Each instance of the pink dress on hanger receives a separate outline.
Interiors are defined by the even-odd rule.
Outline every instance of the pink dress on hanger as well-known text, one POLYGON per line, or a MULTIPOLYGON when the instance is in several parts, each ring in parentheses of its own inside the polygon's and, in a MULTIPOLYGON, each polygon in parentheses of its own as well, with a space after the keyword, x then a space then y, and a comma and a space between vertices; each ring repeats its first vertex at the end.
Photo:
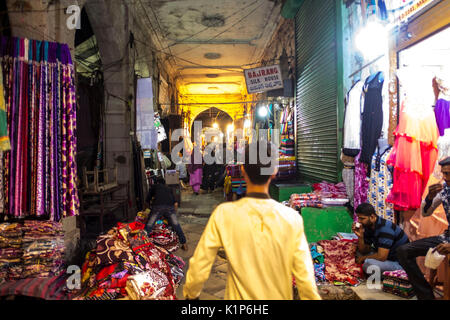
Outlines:
POLYGON ((399 124, 394 133, 396 140, 392 151, 387 160, 387 164, 394 167, 394 180, 393 187, 386 200, 394 205, 394 209, 401 211, 414 210, 419 208, 421 204, 422 196, 437 159, 438 151, 436 145, 439 135, 435 117, 432 110, 423 110, 423 112, 416 110, 408 110, 406 101, 402 106, 399 116, 399 124))

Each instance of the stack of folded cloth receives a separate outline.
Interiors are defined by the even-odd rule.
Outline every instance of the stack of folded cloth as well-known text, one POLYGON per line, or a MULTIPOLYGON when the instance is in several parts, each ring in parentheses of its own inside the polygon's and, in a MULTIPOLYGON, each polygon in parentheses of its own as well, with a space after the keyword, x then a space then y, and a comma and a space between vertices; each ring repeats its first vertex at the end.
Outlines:
POLYGON ((295 150, 294 144, 295 144, 294 140, 290 139, 283 139, 281 140, 280 151, 280 155, 285 156, 294 156, 295 150))
POLYGON ((147 272, 135 275, 129 277, 126 286, 126 290, 131 300, 149 300, 164 299, 163 294, 169 284, 169 281, 166 275, 157 269, 152 269, 147 272))
POLYGON ((284 180, 289 179, 295 177, 296 173, 296 164, 295 157, 293 156, 280 156, 278 160, 278 172, 275 180, 284 180))
POLYGON ((232 192, 235 193, 241 194, 245 194, 246 190, 246 183, 244 178, 240 170, 240 166, 238 165, 228 165, 226 169, 227 170, 227 174, 231 177, 231 182, 232 192))
POLYGON ((25 221, 24 227, 23 250, 23 263, 22 278, 35 277, 49 277, 61 274, 64 254, 64 232, 61 223, 50 221, 25 221))
POLYGON ((297 210, 299 208, 310 207, 319 208, 323 208, 323 205, 322 205, 320 196, 317 195, 313 193, 307 193, 303 194, 292 194, 289 201, 290 207, 297 210))
POLYGON ((403 270, 398 270, 394 271, 387 271, 383 272, 383 291, 397 295, 404 298, 412 298, 415 294, 413 290, 412 286, 408 279, 407 273, 403 270))
POLYGON ((22 245, 23 231, 21 225, 16 223, 4 223, 0 225, 0 280, 13 280, 21 278, 22 268, 22 254, 23 256, 22 245))

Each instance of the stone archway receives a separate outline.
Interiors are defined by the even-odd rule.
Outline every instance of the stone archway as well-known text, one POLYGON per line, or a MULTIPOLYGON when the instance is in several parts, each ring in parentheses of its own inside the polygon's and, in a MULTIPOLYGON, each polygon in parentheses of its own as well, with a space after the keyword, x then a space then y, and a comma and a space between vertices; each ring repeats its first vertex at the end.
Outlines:
POLYGON ((225 111, 215 107, 211 107, 205 110, 204 110, 196 115, 192 121, 190 127, 192 133, 195 120, 196 121, 202 121, 202 127, 204 128, 208 127, 212 127, 215 122, 219 124, 219 129, 224 133, 226 129, 226 125, 233 122, 233 118, 225 111))

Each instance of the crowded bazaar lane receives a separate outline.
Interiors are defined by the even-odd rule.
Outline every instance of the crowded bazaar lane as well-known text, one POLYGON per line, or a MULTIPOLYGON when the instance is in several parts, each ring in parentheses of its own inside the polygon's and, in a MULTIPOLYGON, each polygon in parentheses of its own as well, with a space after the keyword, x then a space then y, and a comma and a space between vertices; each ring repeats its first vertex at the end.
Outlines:
MULTIPOLYGON (((190 187, 182 191, 182 196, 181 205, 178 210, 178 218, 187 239, 188 251, 177 250, 176 255, 180 256, 187 263, 184 269, 185 275, 189 267, 189 260, 193 255, 210 216, 213 211, 217 206, 225 201, 223 193, 223 189, 217 189, 211 193, 205 193, 202 190, 199 195, 195 195, 190 187)), ((394 295, 386 293, 379 289, 369 287, 366 281, 355 287, 345 286, 336 286, 332 284, 324 283, 317 283, 320 295, 323 300, 417 300, 417 297, 407 299, 394 295)), ((201 294, 199 300, 217 300, 224 299, 227 273, 227 262, 225 252, 220 249, 212 267, 210 275, 208 279, 205 283, 201 294)), ((183 288, 186 278, 184 277, 176 292, 177 299, 181 300, 185 300, 183 293, 183 288)), ((295 293, 294 299, 299 299, 295 293)))

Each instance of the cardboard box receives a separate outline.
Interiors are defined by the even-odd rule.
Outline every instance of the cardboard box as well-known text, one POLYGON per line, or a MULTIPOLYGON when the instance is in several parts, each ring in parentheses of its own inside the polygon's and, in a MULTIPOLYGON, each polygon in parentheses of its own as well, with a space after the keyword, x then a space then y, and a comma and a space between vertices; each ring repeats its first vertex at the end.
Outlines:
POLYGON ((179 172, 171 172, 167 171, 165 176, 166 184, 169 185, 177 185, 180 183, 179 176, 179 172))

